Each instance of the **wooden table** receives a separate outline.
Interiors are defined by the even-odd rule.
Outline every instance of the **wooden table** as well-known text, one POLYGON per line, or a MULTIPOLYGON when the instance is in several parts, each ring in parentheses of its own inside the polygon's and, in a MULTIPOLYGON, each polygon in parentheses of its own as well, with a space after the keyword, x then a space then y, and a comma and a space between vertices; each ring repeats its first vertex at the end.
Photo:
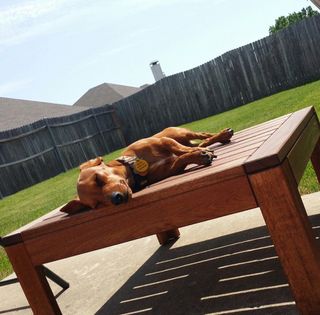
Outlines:
POLYGON ((179 235, 178 227, 184 226, 253 208, 260 207, 294 296, 298 308, 302 314, 320 314, 320 252, 297 187, 310 156, 319 181, 320 179, 320 132, 319 121, 312 106, 293 113, 236 133, 230 144, 216 147, 217 160, 209 167, 192 170, 182 175, 170 178, 135 194, 133 199, 126 205, 85 212, 71 216, 61 213, 57 213, 32 226, 6 236, 3 240, 8 255, 31 307, 35 314, 62 314, 45 277, 42 265, 46 263, 128 241, 157 233, 160 243, 164 243, 171 236, 175 237, 179 235))

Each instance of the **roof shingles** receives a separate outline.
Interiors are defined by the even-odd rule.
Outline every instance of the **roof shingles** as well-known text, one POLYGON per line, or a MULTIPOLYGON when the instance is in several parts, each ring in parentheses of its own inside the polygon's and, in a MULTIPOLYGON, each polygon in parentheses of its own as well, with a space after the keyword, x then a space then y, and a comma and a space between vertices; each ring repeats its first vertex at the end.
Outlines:
POLYGON ((2 131, 20 127, 34 122, 41 119, 45 118, 58 117, 72 114, 86 110, 87 108, 82 107, 82 108, 59 104, 26 100, 14 99, 10 98, 0 97, 0 131, 2 131))
POLYGON ((138 92, 143 89, 135 87, 114 84, 108 83, 104 83, 97 86, 87 91, 79 100, 74 103, 74 106, 94 107, 103 106, 101 105, 111 104, 129 96, 138 92))
POLYGON ((73 106, 60 104, 27 100, 15 99, 3 97, 0 97, 0 131, 3 131, 18 128, 27 125, 44 118, 60 117, 84 111, 90 108, 111 104, 142 90, 141 88, 127 86, 107 83, 104 83, 91 89, 82 96, 73 106))

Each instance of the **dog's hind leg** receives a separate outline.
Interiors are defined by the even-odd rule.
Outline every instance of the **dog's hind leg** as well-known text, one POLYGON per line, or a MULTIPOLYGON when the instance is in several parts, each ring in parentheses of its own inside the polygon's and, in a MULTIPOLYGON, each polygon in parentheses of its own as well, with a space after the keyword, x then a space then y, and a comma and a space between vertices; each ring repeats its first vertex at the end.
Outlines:
POLYGON ((161 139, 161 147, 166 150, 178 156, 195 151, 196 150, 197 152, 199 148, 195 148, 184 145, 175 140, 171 138, 164 137, 162 138, 161 139))
POLYGON ((233 134, 233 130, 229 128, 223 130, 218 133, 196 132, 191 131, 185 129, 181 136, 180 137, 176 136, 175 140, 182 144, 186 146, 193 147, 206 147, 214 143, 218 142, 225 143, 229 142, 229 141, 233 134), (192 141, 195 140, 203 140, 200 144, 192 141))
POLYGON ((211 152, 213 151, 206 148, 195 147, 191 147, 187 146, 181 144, 175 140, 170 138, 164 137, 162 138, 161 139, 161 147, 169 152, 170 152, 178 156, 185 155, 183 154, 198 152, 196 153, 207 152, 209 151, 211 152))
POLYGON ((213 159, 213 158, 217 157, 210 151, 194 151, 182 155, 175 159, 174 163, 170 166, 168 177, 176 175, 182 173, 188 165, 193 164, 207 166, 211 164, 213 159))
POLYGON ((200 147, 206 147, 211 145, 215 143, 219 143, 219 142, 224 144, 230 142, 231 137, 232 137, 234 132, 233 131, 231 128, 227 128, 223 130, 209 138, 207 138, 198 145, 200 147))
POLYGON ((199 143, 195 142, 192 141, 195 140, 202 140, 210 138, 214 136, 216 134, 204 132, 195 132, 190 130, 184 129, 185 132, 176 137, 175 140, 176 140, 180 143, 186 146, 193 147, 197 147, 199 143))
POLYGON ((202 132, 195 132, 189 131, 191 132, 187 135, 189 140, 198 140, 196 139, 203 140, 209 138, 216 135, 217 134, 212 133, 202 132))

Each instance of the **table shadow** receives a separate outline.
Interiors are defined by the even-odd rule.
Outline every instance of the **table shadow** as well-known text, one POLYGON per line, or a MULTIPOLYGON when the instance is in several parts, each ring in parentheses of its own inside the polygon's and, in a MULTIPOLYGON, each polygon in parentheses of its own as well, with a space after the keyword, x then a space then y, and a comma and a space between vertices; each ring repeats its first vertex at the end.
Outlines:
MULTIPOLYGON (((266 227, 259 227, 181 247, 174 248, 170 245, 160 247, 96 313, 97 315, 142 314, 220 314, 298 314, 293 298, 266 227)), ((320 215, 315 215, 310 217, 316 237, 320 236, 320 215)))

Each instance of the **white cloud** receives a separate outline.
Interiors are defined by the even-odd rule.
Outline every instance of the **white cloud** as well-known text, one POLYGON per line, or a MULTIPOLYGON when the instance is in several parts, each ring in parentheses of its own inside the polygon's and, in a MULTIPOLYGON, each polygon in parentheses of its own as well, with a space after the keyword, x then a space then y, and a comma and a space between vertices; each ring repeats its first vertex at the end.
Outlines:
POLYGON ((1 30, 6 30, 23 26, 27 26, 31 24, 34 19, 42 17, 48 14, 53 12, 61 7, 65 2, 65 0, 44 0, 40 1, 28 1, 30 2, 10 6, 0 11, 0 24, 1 30))
POLYGON ((29 38, 52 31, 56 25, 55 21, 60 19, 65 16, 72 7, 76 4, 76 0, 44 0, 38 1, 34 0, 11 5, 1 9, 0 14, 0 45, 9 45, 18 44, 29 38))
MULTIPOLYGON (((57 32, 65 32, 66 26, 74 26, 68 28, 73 32, 77 32, 77 25, 82 25, 84 20, 88 17, 93 18, 92 22, 86 23, 86 29, 90 28, 94 29, 98 27, 99 23, 107 23, 112 26, 130 16, 151 10, 155 10, 160 7, 169 7, 176 4, 187 5, 191 3, 198 3, 205 0, 97 0, 93 1, 83 0, 32 0, 20 1, 5 7, 0 7, 0 46, 9 46, 19 44, 29 39, 42 35, 57 32)), ((212 0, 216 5, 227 0, 212 0)))
POLYGON ((3 26, 11 26, 17 23, 21 23, 30 18, 35 18, 43 15, 56 9, 63 1, 59 0, 46 0, 41 2, 37 1, 30 1, 30 2, 17 5, 13 5, 8 7, 0 12, 0 24, 3 28, 3 26))

